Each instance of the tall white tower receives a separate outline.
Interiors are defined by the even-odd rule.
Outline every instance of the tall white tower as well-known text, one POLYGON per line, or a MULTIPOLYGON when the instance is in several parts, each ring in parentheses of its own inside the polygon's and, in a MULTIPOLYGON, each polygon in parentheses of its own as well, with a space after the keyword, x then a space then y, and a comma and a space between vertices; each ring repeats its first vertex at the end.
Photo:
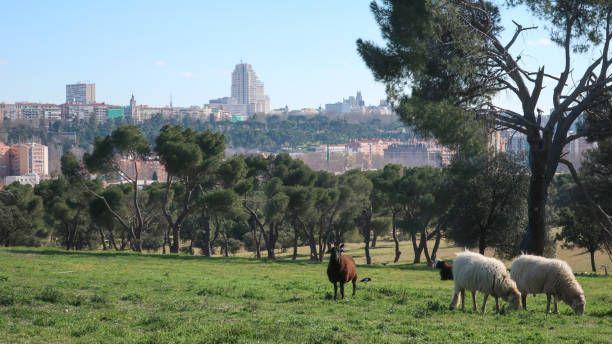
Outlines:
POLYGON ((260 113, 265 113, 269 112, 269 97, 264 94, 264 84, 258 78, 255 72, 250 64, 242 63, 236 65, 232 75, 231 97, 236 99, 237 103, 247 105, 247 114, 260 113))

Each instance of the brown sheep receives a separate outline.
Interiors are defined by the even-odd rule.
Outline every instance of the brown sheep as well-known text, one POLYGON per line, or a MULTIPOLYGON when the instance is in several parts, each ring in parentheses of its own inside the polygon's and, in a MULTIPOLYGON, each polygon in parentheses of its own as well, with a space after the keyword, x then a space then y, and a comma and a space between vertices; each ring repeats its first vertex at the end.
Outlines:
POLYGON ((441 281, 442 280, 453 280, 453 276, 452 271, 453 265, 448 263, 444 261, 437 261, 435 264, 435 268, 440 270, 441 281))
POLYGON ((350 256, 343 254, 343 243, 338 247, 332 247, 330 254, 331 254, 327 272, 330 282, 334 284, 334 300, 337 300, 337 282, 340 282, 340 286, 342 298, 344 300, 344 284, 352 280, 353 288, 353 297, 356 292, 356 284, 357 278, 356 265, 354 259, 350 256))

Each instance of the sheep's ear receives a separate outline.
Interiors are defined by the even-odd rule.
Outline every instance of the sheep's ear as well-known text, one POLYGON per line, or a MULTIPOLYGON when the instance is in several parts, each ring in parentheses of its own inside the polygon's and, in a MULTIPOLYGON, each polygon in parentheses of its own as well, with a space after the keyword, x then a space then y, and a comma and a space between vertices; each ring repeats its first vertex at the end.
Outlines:
POLYGON ((340 248, 344 248, 344 244, 342 243, 340 246, 340 248))

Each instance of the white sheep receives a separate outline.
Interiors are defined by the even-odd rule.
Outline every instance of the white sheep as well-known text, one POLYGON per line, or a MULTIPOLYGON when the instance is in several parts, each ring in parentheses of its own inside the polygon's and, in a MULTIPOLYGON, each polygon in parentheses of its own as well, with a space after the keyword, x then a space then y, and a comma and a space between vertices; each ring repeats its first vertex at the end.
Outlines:
POLYGON ((499 260, 468 251, 458 253, 453 265, 454 291, 450 307, 452 309, 458 306, 459 300, 459 295, 461 295, 462 310, 465 309, 464 299, 466 289, 472 292, 473 308, 475 312, 477 310, 476 299, 476 291, 481 291, 484 295, 482 313, 486 312, 486 305, 488 296, 491 295, 495 298, 496 304, 496 311, 499 312, 499 297, 513 305, 514 309, 518 309, 521 295, 514 282, 511 278, 504 264, 499 260))
POLYGON ((560 299, 571 307, 576 314, 583 315, 586 303, 586 301, 583 290, 575 278, 571 268, 566 262, 558 259, 553 259, 530 255, 522 255, 513 262, 511 269, 511 276, 515 281, 519 290, 522 294, 522 298, 523 308, 526 309, 526 298, 527 294, 534 294, 545 293, 547 296, 547 312, 550 312, 550 301, 552 295, 554 298, 554 312, 558 314, 557 304, 557 300, 560 299))

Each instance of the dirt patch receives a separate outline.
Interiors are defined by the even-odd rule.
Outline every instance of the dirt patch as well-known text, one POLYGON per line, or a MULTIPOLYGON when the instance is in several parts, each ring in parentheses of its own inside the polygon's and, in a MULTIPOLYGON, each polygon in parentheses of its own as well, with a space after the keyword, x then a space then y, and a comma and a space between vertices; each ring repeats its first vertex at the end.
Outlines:
POLYGON ((18 257, 33 258, 41 257, 43 256, 42 254, 22 253, 9 253, 10 255, 18 257))

